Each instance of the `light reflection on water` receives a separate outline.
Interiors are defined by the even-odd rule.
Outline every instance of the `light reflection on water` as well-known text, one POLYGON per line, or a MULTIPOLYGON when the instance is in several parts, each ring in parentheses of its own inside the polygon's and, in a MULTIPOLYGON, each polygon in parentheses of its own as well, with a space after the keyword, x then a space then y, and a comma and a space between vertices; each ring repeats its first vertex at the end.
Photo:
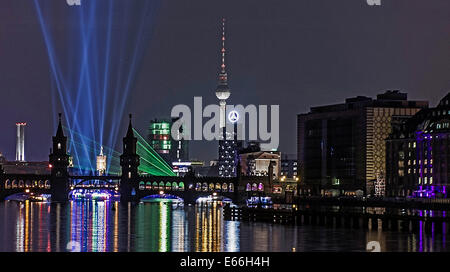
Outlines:
POLYGON ((120 204, 119 202, 72 201, 64 205, 47 203, 6 201, 0 203, 0 251, 9 251, 26 252, 30 251, 51 252, 66 251, 67 244, 71 241, 79 243, 81 251, 91 252, 122 251, 169 252, 202 251, 200 252, 264 251, 365 251, 367 242, 372 241, 380 241, 381 251, 446 251, 449 246, 445 235, 440 233, 420 234, 360 229, 330 228, 315 226, 295 226, 260 223, 245 223, 223 220, 222 208, 214 205, 204 206, 188 206, 175 208, 163 203, 120 204))

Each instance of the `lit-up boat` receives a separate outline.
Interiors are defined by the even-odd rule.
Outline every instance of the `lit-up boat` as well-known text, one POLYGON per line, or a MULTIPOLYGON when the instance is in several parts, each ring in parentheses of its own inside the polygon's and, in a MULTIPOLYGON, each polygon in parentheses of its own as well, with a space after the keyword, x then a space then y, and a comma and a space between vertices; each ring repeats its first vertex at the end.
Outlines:
POLYGON ((74 200, 93 200, 97 201, 118 200, 120 197, 120 195, 113 191, 107 190, 95 190, 83 189, 79 189, 71 192, 71 199, 74 200))
POLYGON ((7 197, 6 200, 16 201, 23 202, 29 200, 27 201, 38 202, 47 202, 49 201, 51 196, 47 194, 37 194, 37 195, 33 193, 19 193, 7 197))
POLYGON ((168 203, 173 204, 179 206, 184 205, 184 200, 181 198, 173 195, 167 194, 153 194, 155 195, 150 195, 145 197, 141 199, 141 202, 148 203, 168 203))
POLYGON ((229 198, 224 197, 222 196, 214 195, 210 195, 206 197, 201 197, 196 200, 196 203, 199 204, 205 204, 216 203, 220 205, 224 205, 228 203, 231 204, 232 204, 232 200, 229 198))
POLYGON ((273 201, 272 201, 271 197, 252 197, 249 199, 247 199, 247 206, 250 207, 255 207, 259 205, 260 205, 264 208, 269 207, 273 205, 273 201))

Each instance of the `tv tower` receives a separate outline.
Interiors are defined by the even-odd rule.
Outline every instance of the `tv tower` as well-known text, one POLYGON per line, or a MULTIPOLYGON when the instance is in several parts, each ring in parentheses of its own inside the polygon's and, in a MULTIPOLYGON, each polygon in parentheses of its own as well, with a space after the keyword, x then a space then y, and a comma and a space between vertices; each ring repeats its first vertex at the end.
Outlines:
POLYGON ((25 151, 24 147, 25 135, 24 128, 25 130, 26 123, 22 122, 18 123, 16 123, 17 131, 16 151, 16 161, 23 162, 25 161, 25 151))
POLYGON ((222 39, 221 37, 222 42, 221 55, 222 59, 220 68, 218 85, 216 91, 216 96, 219 100, 220 110, 220 129, 225 128, 226 124, 226 101, 230 96, 230 90, 228 86, 228 78, 226 70, 225 59, 226 54, 225 43, 226 38, 225 33, 225 17, 222 20, 222 39))
POLYGON ((219 156, 218 160, 219 172, 219 177, 235 177, 237 172, 238 152, 237 154, 238 146, 238 142, 235 133, 228 132, 226 128, 226 101, 230 96, 230 90, 228 86, 228 78, 225 61, 226 53, 225 42, 226 38, 225 33, 225 20, 223 17, 222 22, 222 35, 221 62, 218 85, 216 91, 216 96, 219 100, 220 112, 220 129, 223 139, 219 140, 219 156))

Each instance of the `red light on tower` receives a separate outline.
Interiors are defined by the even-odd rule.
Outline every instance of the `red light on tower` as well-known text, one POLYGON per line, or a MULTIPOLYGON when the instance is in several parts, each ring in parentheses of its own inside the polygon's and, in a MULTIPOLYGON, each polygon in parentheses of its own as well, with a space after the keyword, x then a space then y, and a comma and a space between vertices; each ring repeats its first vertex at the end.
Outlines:
POLYGON ((54 165, 50 164, 47 166, 51 169, 53 166, 54 165))

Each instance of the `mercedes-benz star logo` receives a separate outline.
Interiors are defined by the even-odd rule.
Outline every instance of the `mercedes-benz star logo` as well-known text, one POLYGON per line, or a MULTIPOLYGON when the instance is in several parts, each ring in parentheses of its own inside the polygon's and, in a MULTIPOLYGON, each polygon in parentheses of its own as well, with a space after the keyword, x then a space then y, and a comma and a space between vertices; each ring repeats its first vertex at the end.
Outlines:
POLYGON ((237 111, 232 111, 228 114, 228 118, 231 123, 234 123, 238 121, 239 119, 239 115, 237 111))

